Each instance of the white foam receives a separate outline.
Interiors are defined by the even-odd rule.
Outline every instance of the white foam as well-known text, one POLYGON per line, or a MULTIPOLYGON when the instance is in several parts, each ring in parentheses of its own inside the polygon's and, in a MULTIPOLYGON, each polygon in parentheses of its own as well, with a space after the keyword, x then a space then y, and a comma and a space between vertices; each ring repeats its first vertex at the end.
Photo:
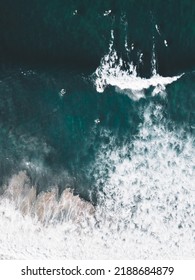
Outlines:
POLYGON ((62 97, 66 94, 66 89, 61 89, 59 93, 59 96, 62 97))
POLYGON ((102 132, 103 136, 107 135, 110 139, 110 143, 102 146, 97 153, 93 173, 96 183, 94 187, 97 191, 103 184, 103 192, 99 191, 98 203, 93 213, 89 215, 88 206, 83 208, 81 218, 75 219, 74 212, 65 219, 60 219, 54 213, 60 213, 60 207, 70 209, 80 213, 80 198, 75 199, 70 193, 61 204, 56 198, 55 188, 50 193, 44 194, 37 199, 34 192, 33 186, 29 186, 29 181, 24 171, 12 178, 6 191, 0 198, 0 222, 2 229, 0 233, 0 258, 17 259, 147 259, 185 259, 194 258, 195 252, 195 185, 195 158, 194 139, 182 131, 168 130, 163 120, 161 107, 152 105, 144 110, 144 122, 139 128, 139 133, 135 139, 119 148, 115 143, 115 139, 110 137, 109 131, 102 132), (41 211, 45 204, 45 212, 41 211), (39 207, 35 207, 38 203, 39 207))
MULTIPOLYGON (((153 94, 154 95, 161 92, 159 89, 162 88, 163 90, 163 94, 166 86, 178 80, 183 74, 178 76, 170 77, 165 77, 161 76, 157 73, 156 60, 154 47, 153 45, 152 66, 152 75, 149 79, 139 77, 137 71, 137 67, 132 63, 126 63, 126 70, 124 70, 124 64, 121 58, 118 56, 116 50, 113 48, 114 34, 112 30, 111 35, 111 40, 109 48, 109 52, 101 59, 100 66, 96 69, 95 74, 95 84, 97 92, 103 92, 107 86, 112 86, 116 87, 117 91, 126 94, 131 98, 135 100, 145 97, 145 90, 151 87, 157 88, 158 90, 154 89, 153 94)), ((145 54, 141 53, 139 59, 141 64, 144 55, 145 54)), ((135 45, 131 44, 131 49, 133 49, 135 45)), ((129 51, 126 41, 126 48, 129 51)))
POLYGON ((180 131, 169 131, 163 122, 161 107, 157 106, 154 110, 151 106, 145 110, 144 115, 145 121, 140 127, 139 133, 135 140, 129 145, 125 145, 120 149, 116 149, 112 143, 113 148, 104 148, 98 156, 98 164, 96 173, 100 174, 96 179, 102 185, 103 165, 108 169, 107 179, 103 182, 105 195, 100 198, 100 206, 98 209, 104 216, 103 224, 107 232, 112 231, 114 235, 118 231, 125 240, 126 248, 122 247, 126 252, 125 257, 156 258, 191 258, 195 252, 195 233, 194 229, 195 217, 195 153, 193 139, 186 135, 180 131), (155 124, 150 115, 153 114, 154 119, 159 121, 155 124))
POLYGON ((78 10, 77 9, 73 11, 73 16, 76 16, 78 14, 78 10))
POLYGON ((100 120, 99 119, 95 119, 94 121, 96 124, 100 123, 100 120))
POLYGON ((167 48, 168 46, 167 40, 164 40, 164 43, 167 48))
POLYGON ((108 16, 111 12, 111 10, 106 10, 103 15, 106 16, 108 16))
POLYGON ((157 31, 159 35, 161 35, 160 32, 158 25, 157 24, 155 25, 156 31, 157 31))

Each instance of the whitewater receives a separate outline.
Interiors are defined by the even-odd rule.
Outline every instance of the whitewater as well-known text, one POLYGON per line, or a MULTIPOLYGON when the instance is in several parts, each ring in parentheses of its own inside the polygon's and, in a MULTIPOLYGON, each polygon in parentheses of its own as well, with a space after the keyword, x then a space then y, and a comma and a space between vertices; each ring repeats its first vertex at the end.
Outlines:
MULTIPOLYGON (((4 185, 0 197, 0 221, 2 228, 0 232, 0 259, 190 259, 195 256, 195 161, 194 136, 181 127, 177 126, 164 116, 164 106, 151 99, 148 105, 140 106, 140 117, 143 121, 139 124, 137 134, 132 138, 129 131, 129 136, 123 144, 119 146, 116 138, 109 129, 103 128, 100 135, 108 137, 110 142, 101 146, 96 152, 95 162, 88 167, 88 172, 96 179, 93 188, 97 195, 97 202, 94 204, 74 195, 71 189, 66 189, 60 195, 57 186, 52 186, 50 191, 37 194, 36 185, 32 185, 27 173, 23 170, 11 177, 8 184, 4 185)), ((125 94, 136 102, 143 98, 147 98, 146 89, 152 87, 152 98, 159 94, 162 98, 166 98, 166 86, 177 81, 182 75, 171 77, 161 77, 155 69, 155 60, 153 56, 153 68, 151 78, 140 78, 135 67, 131 62, 127 69, 123 69, 124 64, 113 49, 113 34, 108 54, 102 60, 93 77, 97 92, 103 92, 106 88, 111 86, 117 94, 125 94)))
MULTIPOLYGON (((5 191, 0 198, 0 222, 3 226, 0 235, 0 250, 2 259, 58 259, 62 258, 73 259, 133 259, 137 258, 148 259, 188 259, 193 257, 195 253, 195 188, 194 139, 190 136, 181 131, 175 130, 169 131, 162 116, 162 108, 151 104, 144 112, 144 122, 139 128, 139 133, 131 143, 125 144, 119 149, 115 144, 115 138, 110 142, 109 147, 103 147, 98 151, 93 169, 97 184, 98 200, 97 205, 93 206, 70 194, 62 195, 60 200, 55 193, 55 189, 44 197, 44 193, 35 198, 33 186, 29 185, 27 176, 23 173, 13 176, 5 191), (39 209, 43 207, 41 219, 35 210, 35 203, 39 209), (108 176, 104 176, 106 166, 108 176), (151 116, 155 115, 155 123, 151 116), (103 183, 103 190, 99 189, 103 183)), ((101 132, 108 135, 108 131, 101 132)))

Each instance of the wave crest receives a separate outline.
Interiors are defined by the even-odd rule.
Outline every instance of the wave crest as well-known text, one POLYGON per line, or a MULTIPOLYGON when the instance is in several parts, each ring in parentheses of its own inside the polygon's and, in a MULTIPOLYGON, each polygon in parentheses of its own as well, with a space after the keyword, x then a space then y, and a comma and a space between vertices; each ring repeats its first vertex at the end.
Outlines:
MULTIPOLYGON (((133 62, 128 63, 123 61, 118 55, 116 51, 113 47, 114 37, 114 33, 115 32, 111 31, 111 39, 109 47, 109 52, 101 59, 100 66, 96 70, 94 74, 95 79, 94 83, 97 91, 99 92, 103 92, 107 86, 114 86, 117 92, 125 94, 129 97, 135 101, 139 100, 141 98, 145 98, 145 90, 151 87, 154 87, 152 94, 153 96, 160 93, 160 94, 164 95, 165 93, 166 86, 178 80, 183 74, 177 76, 171 77, 165 77, 161 76, 157 73, 155 51, 153 47, 152 62, 152 75, 149 79, 139 77, 138 74, 136 65, 133 64, 133 62)), ((131 51, 128 46, 126 41, 125 46, 127 52, 130 53, 131 51)), ((139 60, 141 64, 143 53, 139 53, 139 60)))

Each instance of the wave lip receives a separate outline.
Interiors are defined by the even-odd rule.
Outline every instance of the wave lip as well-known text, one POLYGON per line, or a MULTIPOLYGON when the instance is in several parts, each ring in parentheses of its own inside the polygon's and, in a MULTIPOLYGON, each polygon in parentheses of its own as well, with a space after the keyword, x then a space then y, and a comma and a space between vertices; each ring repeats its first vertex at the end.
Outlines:
MULTIPOLYGON (((164 93, 166 86, 178 80, 183 74, 171 77, 165 77, 161 76, 157 73, 155 53, 153 47, 152 62, 151 60, 152 68, 152 76, 149 78, 142 78, 138 76, 137 67, 132 63, 125 63, 122 59, 118 57, 116 50, 113 47, 114 36, 112 30, 111 35, 111 40, 109 48, 109 52, 101 59, 100 66, 96 70, 94 74, 95 78, 95 85, 97 92, 103 92, 107 86, 114 86, 117 92, 127 94, 132 100, 138 100, 145 97, 145 90, 151 87, 155 87, 152 94, 153 96, 159 93, 164 93), (124 71, 124 65, 126 65, 126 69, 124 71)), ((139 62, 142 63, 143 52, 139 56, 139 62)), ((130 50, 125 42, 125 47, 127 52, 130 52, 130 50)))
POLYGON ((145 90, 151 87, 155 87, 152 93, 153 96, 159 93, 163 93, 165 90, 166 86, 178 80, 182 75, 171 77, 163 77, 159 75, 158 74, 148 79, 132 75, 129 75, 125 73, 120 73, 117 75, 108 74, 107 76, 103 78, 103 82, 102 84, 102 80, 97 81, 96 88, 98 92, 103 92, 106 86, 111 85, 109 86, 114 86, 116 91, 120 93, 123 93, 127 95, 132 99, 136 101, 140 99, 141 98, 145 98, 145 90))

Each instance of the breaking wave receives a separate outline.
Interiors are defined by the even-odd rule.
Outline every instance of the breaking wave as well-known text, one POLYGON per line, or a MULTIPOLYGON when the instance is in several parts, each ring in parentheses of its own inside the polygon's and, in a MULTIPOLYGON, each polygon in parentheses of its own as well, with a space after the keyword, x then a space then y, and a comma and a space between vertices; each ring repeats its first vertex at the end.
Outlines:
MULTIPOLYGON (((138 65, 134 65, 133 62, 125 62, 118 55, 116 51, 113 46, 114 42, 114 33, 115 32, 111 31, 111 38, 109 48, 109 52, 101 59, 100 66, 96 70, 94 74, 94 81, 97 92, 103 92, 107 86, 113 86, 117 92, 126 94, 135 101, 139 100, 141 98, 145 98, 145 90, 151 87, 153 87, 152 95, 160 94, 163 95, 165 94, 166 86, 178 80, 183 74, 177 76, 171 77, 166 77, 160 76, 157 72, 155 53, 155 49, 153 46, 153 52, 151 60, 152 77, 148 78, 141 78, 138 74, 138 65)), ((125 45, 127 56, 131 56, 131 50, 135 49, 133 43, 129 49, 128 45, 126 40, 125 45)), ((142 61, 144 54, 139 52, 138 53, 138 64, 142 63, 142 61)))

